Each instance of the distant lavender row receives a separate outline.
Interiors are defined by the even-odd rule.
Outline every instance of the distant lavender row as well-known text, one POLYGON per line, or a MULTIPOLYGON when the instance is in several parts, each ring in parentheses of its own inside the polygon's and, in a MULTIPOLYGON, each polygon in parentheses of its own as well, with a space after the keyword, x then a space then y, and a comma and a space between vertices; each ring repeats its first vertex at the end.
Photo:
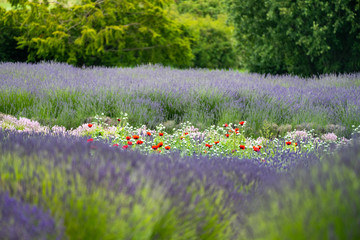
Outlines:
POLYGON ((331 124, 336 125, 343 135, 349 135, 351 125, 360 125, 360 74, 322 76, 318 78, 304 79, 288 76, 268 76, 240 73, 235 71, 179 70, 151 65, 134 68, 95 68, 79 69, 65 64, 47 63, 34 65, 19 63, 2 63, 0 67, 0 111, 9 114, 40 119, 45 123, 61 125, 76 128, 87 118, 102 113, 115 118, 121 111, 129 114, 130 123, 134 125, 145 124, 150 127, 169 120, 182 121, 189 121, 202 129, 212 124, 220 125, 226 122, 248 121, 252 134, 258 135, 264 120, 280 125, 291 124, 293 128, 310 126, 320 131, 331 124))

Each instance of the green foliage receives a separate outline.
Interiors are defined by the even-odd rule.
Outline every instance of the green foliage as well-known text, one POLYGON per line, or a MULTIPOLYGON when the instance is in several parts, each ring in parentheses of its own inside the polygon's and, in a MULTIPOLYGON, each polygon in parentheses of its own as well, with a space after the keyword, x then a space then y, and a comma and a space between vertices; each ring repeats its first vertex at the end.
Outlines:
POLYGON ((25 20, 16 22, 23 32, 17 39, 19 48, 28 49, 28 61, 51 60, 70 63, 77 66, 88 65, 123 66, 132 66, 143 63, 159 63, 179 67, 189 66, 192 56, 189 39, 183 35, 182 25, 173 19, 169 18, 165 7, 172 1, 119 1, 104 0, 90 1, 84 0, 81 4, 68 7, 66 3, 60 2, 50 5, 46 2, 41 3, 35 2, 27 2, 23 3, 17 2, 11 2, 23 10, 15 11, 25 20))
POLYGON ((243 65, 251 71, 263 73, 289 73, 301 75, 308 75, 326 73, 360 71, 360 41, 360 0, 337 0, 333 1, 317 0, 298 0, 294 1, 262 0, 256 2, 243 0, 232 0, 229 4, 232 19, 235 25, 236 35, 243 65))
POLYGON ((209 16, 214 19, 220 18, 224 17, 220 15, 227 13, 226 12, 226 1, 224 0, 177 0, 176 3, 178 11, 182 14, 187 13, 194 15, 194 16, 203 17, 209 16))
POLYGON ((235 48, 235 43, 233 37, 233 27, 228 25, 227 26, 225 14, 222 18, 215 20, 208 16, 203 18, 194 16, 189 14, 184 14, 179 17, 183 23, 187 25, 189 32, 193 39, 191 47, 194 57, 192 64, 193 67, 214 69, 217 68, 236 68, 239 66, 238 57, 235 48))
POLYGON ((11 10, 7 12, 2 8, 0 6, 0 33, 1 31, 0 38, 0 62, 22 61, 26 60, 26 49, 23 50, 17 49, 17 43, 15 37, 20 36, 22 31, 20 30, 19 26, 15 24, 15 21, 20 21, 17 15, 11 10))

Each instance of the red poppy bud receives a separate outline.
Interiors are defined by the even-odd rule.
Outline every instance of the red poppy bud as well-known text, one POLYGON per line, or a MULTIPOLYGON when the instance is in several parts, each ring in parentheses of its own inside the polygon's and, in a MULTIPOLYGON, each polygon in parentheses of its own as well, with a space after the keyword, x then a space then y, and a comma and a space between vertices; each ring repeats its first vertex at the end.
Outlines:
POLYGON ((184 135, 188 135, 190 133, 186 132, 185 131, 184 135))
POLYGON ((117 119, 118 122, 122 121, 120 120, 122 119, 117 119))
POLYGON ((89 123, 88 126, 90 129, 93 125, 89 123))
POLYGON ((298 146, 298 143, 295 143, 295 146, 298 146))

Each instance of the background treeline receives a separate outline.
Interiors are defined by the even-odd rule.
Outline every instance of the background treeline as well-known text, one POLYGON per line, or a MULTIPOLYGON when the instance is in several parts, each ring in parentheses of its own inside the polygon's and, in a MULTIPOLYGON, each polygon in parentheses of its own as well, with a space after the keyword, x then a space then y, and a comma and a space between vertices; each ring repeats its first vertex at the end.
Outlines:
POLYGON ((1 34, 0 41, 0 61, 22 61, 37 62, 43 60, 52 60, 69 63, 77 66, 90 65, 111 66, 134 66, 140 64, 155 63, 182 68, 192 67, 209 68, 237 68, 239 63, 233 38, 233 26, 226 24, 225 4, 216 1, 204 2, 188 1, 157 0, 141 1, 83 0, 79 2, 69 2, 27 1, 9 0, 13 7, 7 11, 1 8, 0 27, 1 34))
POLYGON ((26 0, 8 0, 13 7, 6 10, 0 7, 0 61, 24 61, 35 62, 43 60, 52 60, 69 63, 78 66, 134 66, 139 64, 156 63, 179 68, 243 68, 253 72, 277 74, 289 73, 305 76, 326 73, 360 72, 360 0, 336 0, 332 1, 318 0, 261 0, 257 1, 239 0, 138 0, 127 1, 111 0, 50 1, 26 0))

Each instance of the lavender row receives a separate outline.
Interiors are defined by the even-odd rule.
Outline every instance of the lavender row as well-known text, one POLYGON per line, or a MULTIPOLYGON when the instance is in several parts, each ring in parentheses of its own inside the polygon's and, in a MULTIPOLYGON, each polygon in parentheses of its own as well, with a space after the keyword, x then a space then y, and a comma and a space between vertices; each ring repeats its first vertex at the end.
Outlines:
POLYGON ((246 159, 227 158, 198 156, 182 157, 176 152, 168 155, 143 155, 137 152, 112 147, 102 142, 87 142, 87 139, 71 136, 58 136, 0 131, 0 162, 1 180, 0 191, 6 191, 17 198, 28 202, 35 203, 45 209, 50 209, 57 221, 64 220, 65 232, 71 238, 111 239, 115 238, 126 239, 132 238, 153 239, 198 239, 202 236, 206 239, 254 239, 269 236, 276 238, 291 238, 293 232, 287 230, 296 228, 294 223, 303 226, 296 234, 308 239, 318 232, 322 236, 332 229, 331 236, 344 239, 356 239, 360 234, 357 227, 360 207, 358 203, 360 189, 357 180, 359 176, 359 143, 355 139, 351 142, 352 148, 346 147, 339 156, 324 155, 320 158, 314 155, 283 154, 277 158, 296 160, 289 171, 280 173, 271 167, 246 159))
POLYGON ((116 117, 122 112, 128 112, 130 123, 135 126, 147 125, 153 127, 161 123, 190 121, 202 130, 207 126, 246 120, 249 124, 249 135, 259 135, 265 121, 276 124, 276 132, 284 128, 315 128, 320 132, 335 128, 338 135, 349 136, 351 125, 360 125, 360 74, 338 75, 325 75, 318 78, 305 79, 288 76, 267 76, 220 70, 211 71, 205 70, 177 70, 165 67, 148 65, 134 68, 89 68, 81 69, 58 63, 46 63, 34 65, 19 63, 2 63, 0 67, 0 112, 42 120, 42 124, 58 125, 75 128, 85 122, 88 117, 103 113, 111 117, 116 117))

